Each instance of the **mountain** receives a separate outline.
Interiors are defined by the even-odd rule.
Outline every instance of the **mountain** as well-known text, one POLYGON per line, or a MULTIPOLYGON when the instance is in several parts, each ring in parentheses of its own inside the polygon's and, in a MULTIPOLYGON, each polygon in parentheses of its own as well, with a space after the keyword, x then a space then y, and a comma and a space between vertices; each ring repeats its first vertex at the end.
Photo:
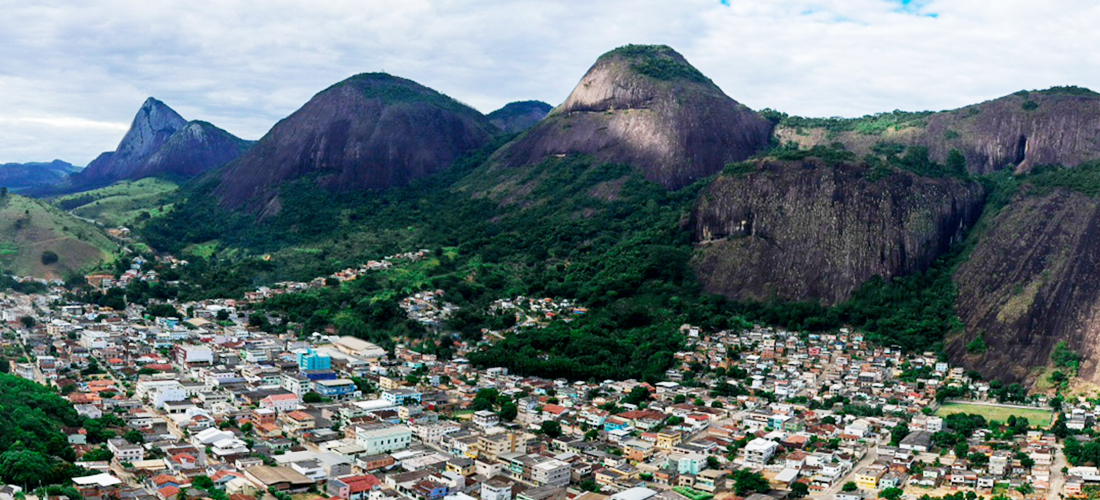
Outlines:
POLYGON ((587 154, 602 162, 625 163, 639 168, 647 179, 674 190, 719 171, 728 163, 745 159, 767 146, 772 125, 766 119, 727 96, 712 82, 669 47, 628 45, 604 54, 588 71, 563 104, 519 138, 498 152, 497 162, 505 168, 536 164, 558 155, 587 154))
POLYGON ((554 108, 550 105, 540 101, 520 101, 509 103, 501 108, 486 115, 490 122, 505 133, 518 133, 529 129, 541 120, 554 108))
POLYGON ((118 251, 118 246, 106 236, 100 228, 73 216, 40 200, 10 194, 0 198, 0 268, 19 275, 61 279, 71 272, 86 271, 103 262, 112 260, 118 251), (50 252, 57 258, 47 258, 50 252))
POLYGON ((819 333, 853 327, 873 342, 919 351, 942 349, 952 360, 993 380, 1037 382, 1050 373, 1050 354, 1061 341, 1083 356, 1080 375, 1100 381, 1100 244, 1100 95, 1070 87, 1016 94, 946 112, 891 112, 854 119, 798 118, 767 110, 757 113, 735 102, 669 47, 627 46, 601 56, 563 103, 516 136, 497 133, 515 125, 500 116, 525 116, 517 105, 490 118, 414 82, 382 74, 357 75, 318 94, 236 160, 154 201, 160 212, 136 227, 152 247, 193 257, 204 266, 195 291, 238 295, 258 283, 307 279, 413 249, 430 249, 434 255, 383 281, 367 280, 283 314, 318 331, 329 326, 384 342, 408 339, 433 353, 438 339, 394 319, 394 293, 441 288, 464 313, 447 324, 469 341, 481 340, 482 327, 501 332, 508 324, 480 315, 493 301, 517 296, 569 298, 587 310, 566 327, 550 326, 536 335, 509 335, 469 357, 473 364, 507 366, 517 373, 582 379, 659 377, 675 363, 679 326, 688 323, 709 330, 734 329, 757 323, 819 333))
POLYGON ((887 142, 928 147, 932 160, 944 162, 952 149, 958 150, 966 159, 971 173, 984 174, 1011 167, 1022 173, 1036 166, 1055 164, 1073 166, 1100 157, 1100 94, 1078 87, 1056 87, 1043 91, 1022 91, 1000 98, 950 111, 913 113, 893 112, 851 120, 835 119, 781 119, 775 135, 782 142, 793 141, 804 147, 840 142, 859 155, 869 152, 876 144, 887 142))
POLYGON ((47 163, 27 163, 23 164, 15 163, 0 164, 0 185, 14 191, 36 186, 47 186, 57 184, 64 181, 68 175, 81 171, 81 169, 61 160, 55 160, 47 163))
POLYGON ((301 108, 277 124, 252 149, 224 168, 217 194, 225 207, 244 207, 270 215, 279 212, 278 189, 284 182, 315 175, 317 184, 329 190, 377 190, 401 186, 444 169, 461 155, 486 144, 499 130, 477 111, 446 96, 412 81, 382 73, 370 73, 353 76, 317 94, 301 108))
POLYGON ((765 160, 748 164, 753 170, 722 175, 704 188, 692 211, 691 225, 697 246, 694 268, 705 290, 737 300, 819 301, 830 306, 846 300, 855 289, 875 276, 886 278, 922 271, 963 238, 980 216, 985 192, 978 183, 946 177, 929 178, 898 170, 874 180, 866 166, 849 164, 827 165, 819 159, 781 161, 765 160))
POLYGON ((161 101, 150 97, 143 103, 126 134, 115 151, 103 153, 89 164, 85 170, 72 176, 69 191, 78 191, 104 186, 119 180, 134 180, 146 177, 162 175, 180 178, 195 177, 236 158, 250 146, 250 142, 238 138, 206 122, 196 121, 189 122, 161 101))

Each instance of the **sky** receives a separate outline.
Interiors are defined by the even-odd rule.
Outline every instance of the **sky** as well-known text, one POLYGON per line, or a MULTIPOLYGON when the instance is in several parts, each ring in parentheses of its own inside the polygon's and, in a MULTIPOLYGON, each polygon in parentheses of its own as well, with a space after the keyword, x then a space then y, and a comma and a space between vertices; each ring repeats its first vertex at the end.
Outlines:
POLYGON ((600 54, 627 43, 668 44, 678 51, 733 98, 755 109, 770 108, 802 116, 855 116, 897 109, 913 111, 951 109, 1028 89, 1070 84, 1100 89, 1100 3, 1089 0, 649 0, 364 0, 352 1, 220 0, 216 2, 162 0, 0 1, 0 163, 60 159, 84 166, 103 151, 113 151, 145 98, 156 96, 188 119, 205 120, 246 139, 256 139, 327 86, 360 72, 383 71, 418 81, 487 113, 511 101, 533 99, 560 104, 600 54))

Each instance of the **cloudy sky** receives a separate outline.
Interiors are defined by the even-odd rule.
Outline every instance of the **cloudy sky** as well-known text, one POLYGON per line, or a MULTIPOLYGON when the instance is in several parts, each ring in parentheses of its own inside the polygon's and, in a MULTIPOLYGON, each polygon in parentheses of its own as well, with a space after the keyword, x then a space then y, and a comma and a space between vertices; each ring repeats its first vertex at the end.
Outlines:
POLYGON ((207 120, 242 137, 256 139, 323 88, 358 72, 383 71, 416 80, 486 112, 513 100, 536 99, 559 104, 591 64, 603 52, 627 43, 663 43, 676 48, 732 97, 756 109, 768 107, 805 116, 856 116, 880 111, 949 109, 1019 91, 1071 84, 1100 89, 1100 4, 1094 1, 924 0, 368 0, 350 1, 220 0, 216 2, 160 0, 0 1, 0 163, 63 159, 83 166, 101 152, 114 149, 140 104, 148 95, 160 98, 188 119, 207 120))

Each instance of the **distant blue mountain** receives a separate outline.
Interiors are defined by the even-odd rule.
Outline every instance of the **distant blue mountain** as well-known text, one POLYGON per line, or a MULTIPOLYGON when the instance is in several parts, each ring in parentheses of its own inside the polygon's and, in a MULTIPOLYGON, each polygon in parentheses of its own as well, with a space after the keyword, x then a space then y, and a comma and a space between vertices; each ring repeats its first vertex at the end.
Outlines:
POLYGON ((32 187, 55 185, 65 180, 71 174, 82 171, 82 167, 77 167, 67 162, 59 160, 48 162, 14 163, 0 164, 0 186, 6 187, 10 190, 15 191, 32 187))

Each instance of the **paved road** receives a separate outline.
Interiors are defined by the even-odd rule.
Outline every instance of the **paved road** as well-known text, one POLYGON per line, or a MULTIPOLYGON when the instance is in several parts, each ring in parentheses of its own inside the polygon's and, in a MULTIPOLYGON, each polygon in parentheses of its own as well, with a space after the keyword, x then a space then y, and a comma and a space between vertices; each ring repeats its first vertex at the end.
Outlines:
POLYGON ((1050 488, 1047 495, 1048 500, 1058 500, 1065 482, 1065 476, 1062 472, 1062 469, 1067 466, 1067 461, 1061 446, 1057 446, 1054 450, 1054 460, 1051 466, 1051 471, 1050 488))

